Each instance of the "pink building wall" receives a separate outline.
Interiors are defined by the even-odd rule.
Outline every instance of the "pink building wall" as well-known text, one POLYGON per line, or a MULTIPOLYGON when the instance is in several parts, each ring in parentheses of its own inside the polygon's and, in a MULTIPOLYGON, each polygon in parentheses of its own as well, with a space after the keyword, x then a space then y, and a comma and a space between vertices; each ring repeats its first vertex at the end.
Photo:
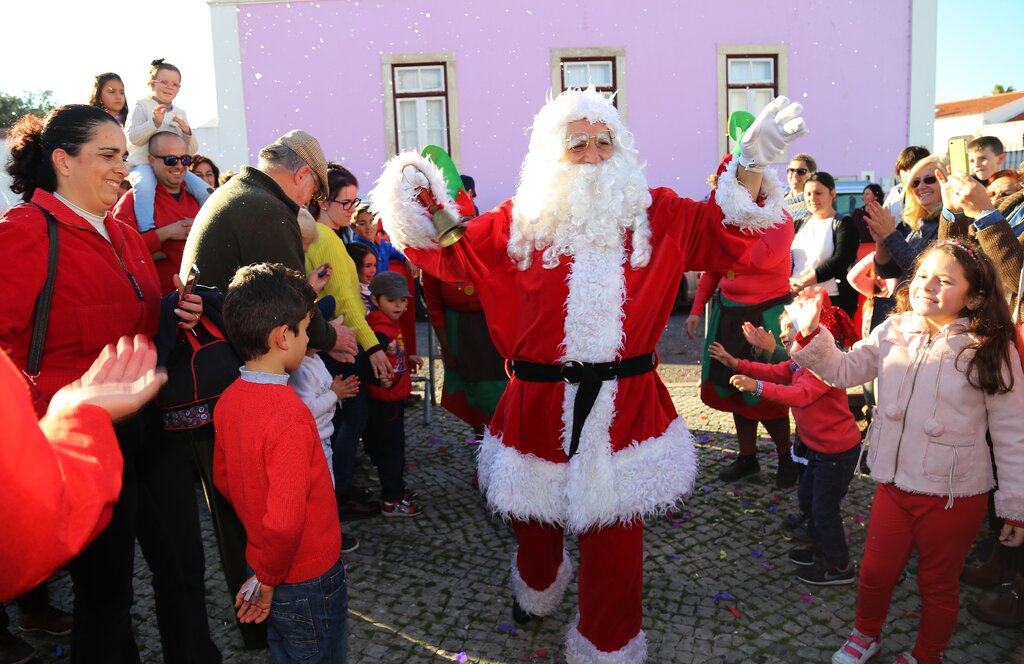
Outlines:
POLYGON ((550 85, 550 48, 625 47, 628 125, 635 134, 652 185, 667 185, 686 195, 701 197, 707 192, 706 178, 718 161, 717 137, 724 124, 724 109, 718 109, 717 44, 788 44, 788 89, 791 97, 804 103, 811 133, 797 147, 817 157, 821 169, 848 177, 872 169, 878 178, 889 176, 897 152, 907 143, 912 20, 910 0, 863 0, 854 4, 804 0, 789 7, 746 0, 725 3, 671 2, 638 3, 628 16, 623 13, 631 4, 606 0, 566 3, 526 0, 504 8, 497 3, 321 0, 315 3, 241 5, 238 15, 248 142, 253 161, 259 148, 291 128, 301 127, 319 138, 329 159, 341 161, 359 177, 362 191, 368 190, 387 157, 380 56, 454 51, 461 137, 461 170, 476 177, 484 210, 512 194, 528 138, 526 132, 550 85))

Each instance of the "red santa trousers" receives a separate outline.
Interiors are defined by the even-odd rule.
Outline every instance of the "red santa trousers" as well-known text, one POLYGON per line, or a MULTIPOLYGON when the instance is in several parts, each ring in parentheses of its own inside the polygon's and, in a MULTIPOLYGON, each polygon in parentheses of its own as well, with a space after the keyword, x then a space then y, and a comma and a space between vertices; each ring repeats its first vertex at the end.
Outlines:
POLYGON ((867 636, 880 636, 889 608, 893 587, 898 581, 913 549, 917 548, 919 563, 917 579, 922 601, 921 615, 917 640, 912 654, 920 664, 938 663, 956 625, 959 608, 960 573, 970 547, 979 531, 987 511, 987 494, 955 498, 951 509, 946 509, 948 497, 908 493, 891 484, 879 484, 873 501, 864 554, 860 569, 856 617, 856 629, 867 636))
MULTIPOLYGON (((584 653, 572 653, 574 647, 585 651, 591 648, 606 653, 646 651, 646 644, 641 634, 643 569, 643 522, 638 520, 629 524, 619 523, 586 531, 578 536, 580 559, 578 579, 579 617, 575 631, 589 643, 580 643, 571 630, 568 638, 569 662, 584 653)), ((541 615, 554 609, 561 598, 571 572, 565 556, 563 528, 554 525, 512 520, 519 544, 514 564, 514 573, 519 577, 513 584, 519 604, 528 612, 541 615), (526 591, 517 582, 525 582, 526 591)))

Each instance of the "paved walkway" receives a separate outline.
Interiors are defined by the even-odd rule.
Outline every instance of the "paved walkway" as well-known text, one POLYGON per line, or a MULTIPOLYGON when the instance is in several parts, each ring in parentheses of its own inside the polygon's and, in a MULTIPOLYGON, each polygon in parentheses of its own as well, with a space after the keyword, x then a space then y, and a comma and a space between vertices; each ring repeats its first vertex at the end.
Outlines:
MULTIPOLYGON (((775 530, 782 516, 793 508, 796 493, 772 488, 774 462, 769 443, 761 446, 762 476, 730 486, 717 482, 716 475, 735 446, 730 417, 703 407, 693 382, 695 347, 679 337, 682 320, 674 318, 661 348, 664 375, 676 405, 689 423, 699 444, 701 468, 696 492, 675 514, 649 520, 646 533, 644 620, 652 662, 753 662, 774 663, 827 662, 854 620, 855 585, 814 589, 798 581, 786 556, 790 546, 775 530)), ((350 586, 350 663, 564 661, 564 632, 577 611, 574 586, 556 614, 524 627, 513 626, 508 582, 514 539, 508 526, 489 515, 481 498, 471 485, 476 447, 466 443, 471 432, 459 421, 437 408, 429 425, 423 423, 423 406, 408 411, 408 483, 418 491, 427 514, 415 520, 365 520, 346 524, 362 541, 359 549, 346 557, 350 586)), ((963 611, 946 662, 1024 662, 1018 647, 1024 635, 1020 630, 989 628, 963 611)), ((203 506, 211 628, 227 662, 269 663, 268 654, 243 650, 233 622, 208 516, 203 506)), ((877 661, 889 662, 912 645, 920 608, 916 585, 911 578, 898 585, 886 632, 885 655, 877 661)), ((140 554, 137 558, 135 621, 144 662, 162 661, 147 570, 140 554)), ((855 479, 844 508, 853 554, 861 552, 873 487, 868 479, 855 479)), ((66 639, 33 639, 43 662, 67 662, 66 639)), ((70 608, 70 581, 63 572, 51 586, 57 605, 70 608)), ((981 596, 983 591, 964 587, 963 604, 981 596)))

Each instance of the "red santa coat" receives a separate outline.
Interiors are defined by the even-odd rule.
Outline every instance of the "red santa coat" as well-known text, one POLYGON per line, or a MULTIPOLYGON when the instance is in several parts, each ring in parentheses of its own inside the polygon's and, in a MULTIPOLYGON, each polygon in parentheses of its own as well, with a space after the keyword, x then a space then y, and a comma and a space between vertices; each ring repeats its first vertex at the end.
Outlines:
MULTIPOLYGON (((723 224, 724 215, 714 196, 705 204, 681 198, 669 189, 654 189, 648 213, 651 226, 652 259, 644 269, 629 267, 628 236, 620 246, 583 248, 551 269, 544 268, 540 252, 535 253, 532 266, 523 272, 507 254, 513 204, 511 200, 470 222, 464 239, 447 249, 403 247, 409 260, 446 282, 475 282, 495 345, 505 358, 550 364, 572 359, 600 363, 653 352, 668 320, 684 270, 725 270, 742 263, 759 236, 723 224)), ((576 387, 562 383, 526 382, 513 378, 501 399, 480 450, 479 479, 493 510, 506 517, 556 523, 575 533, 665 509, 691 491, 697 470, 692 438, 656 371, 633 377, 605 382, 583 429, 578 453, 570 462, 567 455, 576 387)), ((728 193, 731 202, 742 195, 753 208, 746 191, 728 193)), ((409 220, 385 217, 385 223, 401 225, 409 220)))

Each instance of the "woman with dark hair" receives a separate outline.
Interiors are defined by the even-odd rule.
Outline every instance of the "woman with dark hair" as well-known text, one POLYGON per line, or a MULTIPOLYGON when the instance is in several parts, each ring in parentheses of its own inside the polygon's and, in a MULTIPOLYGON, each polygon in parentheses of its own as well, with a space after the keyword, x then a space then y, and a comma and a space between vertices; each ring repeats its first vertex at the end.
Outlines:
POLYGON ((818 285, 828 292, 832 304, 840 308, 852 318, 855 312, 857 293, 847 282, 846 275, 850 268, 856 261, 857 250, 859 242, 856 229, 848 217, 839 217, 834 206, 836 198, 835 180, 828 172, 819 171, 809 176, 804 185, 804 200, 810 215, 795 222, 795 235, 791 251, 792 265, 791 287, 794 294, 812 285, 818 285))
POLYGON ((129 111, 126 99, 124 84, 119 75, 113 72, 107 72, 96 76, 92 92, 89 101, 90 105, 105 110, 116 119, 122 126, 126 123, 129 111))
POLYGON ((196 175, 205 182, 212 189, 216 189, 219 185, 220 172, 218 168, 211 158, 201 154, 196 154, 192 156, 192 162, 189 167, 189 171, 196 175))
MULTIPOLYGON (((79 379, 106 346, 124 336, 155 335, 160 317, 160 295, 157 275, 148 249, 136 230, 118 221, 107 211, 117 199, 120 183, 127 177, 125 133, 111 114, 86 104, 53 109, 43 120, 29 115, 18 120, 8 133, 10 187, 26 201, 3 214, 0 229, 0 281, 23 286, 6 290, 0 309, 0 346, 27 377, 37 415, 42 415, 54 394, 63 386, 79 379), (29 360, 36 318, 35 306, 51 268, 55 274, 40 364, 30 373, 29 360), (57 256, 52 268, 48 250, 51 233, 56 240, 57 256)), ((202 550, 194 490, 186 459, 175 458, 173 446, 156 444, 159 426, 152 406, 114 426, 124 463, 120 495, 109 526, 70 565, 74 594, 71 662, 137 662, 139 658, 131 623, 132 587, 136 533, 151 569, 165 661, 220 662, 220 655, 209 636, 204 595, 202 550), (171 522, 186 522, 172 533, 171 522)), ((174 311, 182 328, 193 328, 203 312, 198 295, 187 295, 174 311)))
POLYGON ((328 180, 329 190, 327 199, 320 201, 314 201, 316 205, 311 205, 310 210, 317 221, 331 228, 346 245, 355 241, 355 237, 350 227, 353 212, 360 202, 358 195, 358 180, 349 170, 337 163, 331 162, 328 165, 328 180))
MULTIPOLYGON (((858 232, 859 244, 856 258, 859 262, 875 250, 875 243, 868 228, 866 218, 868 205, 873 202, 881 203, 885 197, 881 186, 875 183, 869 183, 862 192, 863 205, 853 210, 850 217, 858 232)), ((854 329, 861 331, 862 327, 864 307, 868 297, 859 292, 855 314, 853 318, 854 329)), ((846 280, 852 283, 852 278, 846 280)))

